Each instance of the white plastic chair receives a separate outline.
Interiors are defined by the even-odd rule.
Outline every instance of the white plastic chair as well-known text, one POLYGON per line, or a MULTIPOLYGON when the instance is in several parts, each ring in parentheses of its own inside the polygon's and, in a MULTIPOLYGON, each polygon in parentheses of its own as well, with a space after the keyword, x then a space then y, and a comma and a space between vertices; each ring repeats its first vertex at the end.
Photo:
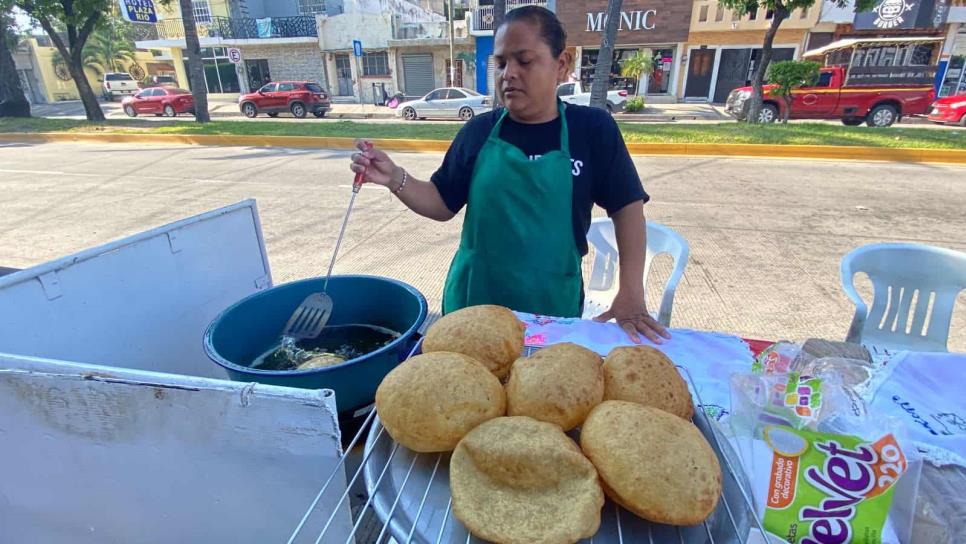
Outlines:
MULTIPOLYGON (((618 252, 613 222, 608 218, 600 218, 592 221, 587 237, 589 244, 595 248, 595 256, 589 283, 586 290, 583 318, 593 318, 607 310, 618 290, 618 252)), ((673 269, 667 281, 657 316, 657 320, 666 327, 670 325, 675 290, 683 275, 689 254, 689 245, 683 237, 668 227, 651 221, 646 221, 646 251, 644 273, 644 286, 646 291, 647 280, 654 257, 664 253, 670 254, 673 260, 673 269)))
POLYGON ((919 351, 948 351, 947 342, 952 314, 958 294, 966 287, 966 253, 918 244, 894 243, 864 245, 845 255, 841 263, 841 278, 844 291, 857 307, 846 338, 847 342, 872 344, 877 346, 919 351), (857 292, 854 285, 854 275, 859 272, 867 273, 874 286, 871 310, 857 292))

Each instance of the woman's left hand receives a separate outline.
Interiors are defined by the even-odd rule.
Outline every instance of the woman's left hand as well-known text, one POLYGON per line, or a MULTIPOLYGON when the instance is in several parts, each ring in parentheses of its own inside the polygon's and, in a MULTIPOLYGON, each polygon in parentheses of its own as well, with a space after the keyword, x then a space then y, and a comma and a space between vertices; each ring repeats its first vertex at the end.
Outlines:
POLYGON ((614 319, 635 343, 641 344, 639 333, 641 333, 654 343, 659 344, 663 343, 665 338, 670 340, 671 336, 664 326, 651 316, 647 309, 643 290, 636 292, 631 292, 620 290, 615 297, 610 309, 594 319, 598 322, 604 322, 614 319))

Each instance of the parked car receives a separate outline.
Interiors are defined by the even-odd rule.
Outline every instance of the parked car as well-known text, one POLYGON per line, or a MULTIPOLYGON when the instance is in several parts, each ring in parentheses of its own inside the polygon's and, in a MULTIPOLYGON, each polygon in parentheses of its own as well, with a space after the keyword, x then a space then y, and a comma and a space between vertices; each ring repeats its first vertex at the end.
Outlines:
POLYGON ((151 86, 164 86, 177 87, 177 81, 174 76, 166 75, 155 75, 150 78, 151 86))
POLYGON ((105 99, 112 102, 116 96, 123 95, 132 95, 137 93, 140 89, 138 83, 130 74, 124 73, 107 73, 101 78, 102 86, 102 94, 105 99))
MULTIPOLYGON (((865 122, 871 127, 888 127, 904 116, 925 114, 936 95, 932 85, 910 84, 846 85, 846 69, 840 66, 821 68, 819 80, 815 85, 796 89, 793 93, 790 119, 841 119, 842 123, 849 126, 856 126, 865 122)), ((739 120, 746 118, 748 102, 752 92, 752 87, 742 87, 731 91, 724 110, 739 120)), ((775 86, 766 85, 763 106, 758 118, 760 122, 771 123, 782 117, 785 107, 784 100, 769 95, 768 90, 775 86)))
POLYGON ((966 91, 957 95, 941 98, 934 103, 927 118, 930 121, 941 124, 957 124, 966 128, 966 91))
POLYGON ((316 118, 322 118, 331 108, 331 102, 328 94, 319 83, 306 81, 281 81, 264 84, 258 91, 241 95, 238 100, 239 109, 246 117, 253 118, 260 113, 265 113, 272 117, 277 117, 280 112, 291 112, 295 118, 304 118, 310 111, 316 118))
POLYGON ((490 98, 470 89, 454 87, 447 87, 433 90, 420 99, 403 102, 396 107, 396 115, 408 120, 428 118, 457 118, 467 122, 476 115, 492 110, 492 102, 490 98))
POLYGON ((159 116, 173 117, 183 113, 194 113, 194 104, 193 97, 190 91, 184 89, 168 87, 153 87, 144 89, 132 96, 125 97, 122 101, 123 110, 129 117, 134 117, 140 114, 153 114, 159 116))
MULTIPOLYGON (((589 106, 591 94, 589 90, 582 89, 582 82, 577 82, 570 82, 559 85, 557 89, 557 96, 564 102, 580 105, 589 106)), ((624 89, 608 90, 606 106, 609 112, 614 113, 622 111, 627 100, 628 92, 624 89)))

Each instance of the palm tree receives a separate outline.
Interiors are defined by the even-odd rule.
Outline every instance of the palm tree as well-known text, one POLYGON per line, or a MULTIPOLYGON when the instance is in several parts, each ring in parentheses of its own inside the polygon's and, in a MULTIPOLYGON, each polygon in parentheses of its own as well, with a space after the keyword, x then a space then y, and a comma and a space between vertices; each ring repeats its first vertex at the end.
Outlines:
POLYGON ((649 80, 655 69, 655 63, 653 55, 649 52, 638 51, 632 57, 625 59, 622 63, 622 68, 621 72, 622 76, 634 78, 638 81, 638 87, 637 92, 640 96, 643 88, 643 95, 646 99, 649 80))
POLYGON ((115 20, 110 20, 106 25, 98 29, 93 33, 84 50, 85 57, 90 55, 94 69, 100 73, 107 72, 118 72, 124 70, 125 60, 129 63, 135 62, 135 48, 131 34, 130 25, 122 25, 115 20))

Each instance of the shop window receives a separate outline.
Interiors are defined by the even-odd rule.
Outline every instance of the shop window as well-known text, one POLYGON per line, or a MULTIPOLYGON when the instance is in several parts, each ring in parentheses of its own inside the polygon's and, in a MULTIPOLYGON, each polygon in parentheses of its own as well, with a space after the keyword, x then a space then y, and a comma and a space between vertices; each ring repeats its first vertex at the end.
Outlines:
POLYGON ((193 0, 192 3, 193 12, 196 23, 210 24, 212 21, 211 9, 208 0, 193 0))
POLYGON ((925 45, 916 45, 912 47, 913 51, 906 65, 915 66, 926 66, 930 64, 930 60, 933 55, 934 44, 927 44, 925 45))
POLYGON ((766 20, 772 20, 774 17, 775 13, 773 9, 768 9, 766 12, 766 20))
POLYGON ((715 18, 715 22, 722 22, 724 18, 724 14, 725 10, 723 6, 721 4, 717 4, 716 9, 715 18))
POLYGON ((749 16, 749 20, 753 20, 752 21, 756 20, 758 15, 757 10, 758 12, 757 8, 755 8, 748 14, 749 16))
POLYGON ((706 4, 700 7, 699 14, 699 22, 703 23, 707 22, 708 18, 709 6, 706 4))
POLYGON ((390 76, 388 58, 388 53, 384 51, 379 52, 365 53, 362 58, 363 62, 363 76, 390 76))
POLYGON ((731 21, 734 22, 738 22, 740 19, 740 13, 736 10, 731 10, 731 21))

